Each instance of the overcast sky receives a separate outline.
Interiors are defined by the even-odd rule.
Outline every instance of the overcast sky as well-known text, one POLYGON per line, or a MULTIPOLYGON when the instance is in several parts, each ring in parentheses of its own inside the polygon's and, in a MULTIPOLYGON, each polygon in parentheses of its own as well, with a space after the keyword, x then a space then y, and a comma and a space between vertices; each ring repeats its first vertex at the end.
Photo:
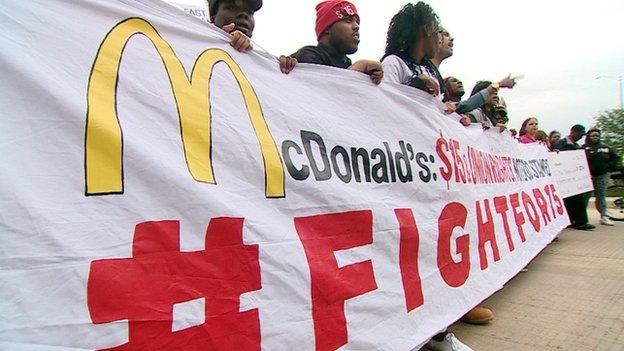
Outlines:
MULTIPOLYGON (((455 39, 454 54, 441 65, 442 76, 455 76, 463 81, 468 95, 477 79, 498 80, 509 73, 525 76, 513 90, 503 90, 501 95, 507 100, 511 128, 518 128, 525 117, 534 116, 539 118, 540 128, 547 132, 556 129, 566 133, 573 124, 580 123, 589 126, 593 124, 592 118, 604 110, 619 107, 618 79, 594 79, 598 76, 621 76, 624 71, 624 0, 598 0, 587 2, 578 2, 543 0, 504 1, 482 0, 461 1, 453 0, 428 1, 439 16, 443 25, 455 39)), ((256 24, 253 39, 259 46, 276 55, 291 53, 303 45, 317 44, 314 32, 316 0, 264 0, 264 6, 255 14, 256 24)), ((361 18, 361 41, 358 52, 351 59, 380 59, 384 49, 387 29, 390 19, 408 1, 400 0, 354 0, 361 18)), ((206 7, 204 0, 173 0, 178 3, 206 7)))

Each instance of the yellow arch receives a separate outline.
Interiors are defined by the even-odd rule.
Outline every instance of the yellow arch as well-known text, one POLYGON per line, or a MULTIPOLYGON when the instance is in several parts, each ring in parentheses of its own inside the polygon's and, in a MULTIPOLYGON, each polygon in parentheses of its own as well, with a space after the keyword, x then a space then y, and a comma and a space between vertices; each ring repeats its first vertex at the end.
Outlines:
POLYGON ((166 41, 162 38, 151 24, 141 18, 130 18, 119 23, 108 33, 101 45, 95 59, 88 85, 87 98, 88 103, 85 142, 85 173, 86 195, 99 195, 123 193, 123 146, 122 133, 116 110, 116 88, 120 63, 125 46, 132 36, 139 33, 151 40, 163 62, 169 78, 178 111, 185 158, 191 176, 197 181, 215 184, 211 158, 211 136, 210 81, 214 65, 220 62, 226 63, 239 85, 253 129, 259 143, 265 170, 265 197, 285 197, 283 168, 276 144, 265 121, 259 101, 251 85, 240 68, 228 53, 220 49, 208 49, 197 58, 189 81, 182 64, 166 41))

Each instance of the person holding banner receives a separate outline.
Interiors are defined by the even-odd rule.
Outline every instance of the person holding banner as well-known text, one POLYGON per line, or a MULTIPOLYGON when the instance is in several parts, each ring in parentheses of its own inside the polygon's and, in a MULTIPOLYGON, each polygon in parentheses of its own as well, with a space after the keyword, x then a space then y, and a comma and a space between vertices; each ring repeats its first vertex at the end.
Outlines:
POLYGON ((496 121, 494 111, 497 101, 498 96, 497 94, 501 83, 495 84, 489 81, 478 81, 473 88, 471 93, 471 97, 480 94, 484 89, 493 88, 484 104, 480 107, 469 112, 468 113, 472 123, 481 123, 485 129, 495 126, 505 128, 505 124, 501 124, 496 121))
MULTIPOLYGON (((228 33, 232 36, 230 43, 232 47, 239 51, 244 52, 250 51, 253 47, 250 39, 253 33, 255 25, 254 13, 262 7, 262 0, 207 0, 208 4, 211 23, 228 33)), ((297 60, 291 57, 282 55, 278 58, 281 72, 287 74, 296 66, 297 60)))
MULTIPOLYGON (((588 222, 587 207, 589 198, 586 193, 579 194, 564 198, 564 203, 571 223, 569 227, 570 228, 581 230, 592 230, 596 227, 588 222)), ((582 148, 577 142, 587 133, 584 126, 578 124, 571 127, 569 135, 561 139, 553 146, 554 150, 563 151, 577 150, 582 148)))
POLYGON ((607 205, 605 192, 608 185, 609 176, 609 172, 614 170, 618 167, 619 158, 614 150, 601 142, 601 131, 597 128, 591 128, 586 135, 584 147, 586 152, 594 189, 594 193, 596 198, 595 206, 601 216, 601 225, 613 226, 614 222, 609 217, 607 210, 607 205))
POLYGON ((549 142, 549 150, 552 151, 554 150, 554 146, 561 138, 561 134, 559 131, 555 130, 554 130, 550 132, 548 136, 549 142))
POLYGON ((392 18, 388 29, 385 53, 382 59, 382 64, 386 73, 385 80, 391 82, 411 86, 442 98, 447 88, 440 84, 435 70, 428 59, 435 56, 439 46, 439 20, 437 15, 429 5, 421 1, 414 5, 410 3, 406 5, 392 18))
POLYGON ((538 120, 534 117, 530 117, 524 120, 519 131, 519 137, 518 139, 520 143, 526 144, 533 143, 537 142, 537 134, 539 130, 538 125, 538 120))
POLYGON ((357 71, 369 75, 374 84, 379 84, 383 76, 383 69, 379 62, 371 60, 359 60, 354 63, 346 56, 356 52, 360 41, 359 32, 360 19, 355 5, 347 1, 335 0, 320 2, 316 7, 316 23, 315 30, 318 42, 317 46, 304 46, 292 55, 298 62, 324 65, 357 71))

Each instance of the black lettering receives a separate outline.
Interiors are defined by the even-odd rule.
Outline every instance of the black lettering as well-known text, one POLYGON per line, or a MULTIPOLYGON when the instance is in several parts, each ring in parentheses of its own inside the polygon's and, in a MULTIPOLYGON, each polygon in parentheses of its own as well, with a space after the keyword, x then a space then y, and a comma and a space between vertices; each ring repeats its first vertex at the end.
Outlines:
POLYGON ((331 178, 331 170, 328 157, 327 158, 326 147, 323 140, 321 136, 313 132, 301 130, 301 134, 302 142, 311 167, 315 177, 316 181, 322 181, 327 180, 331 178), (322 160, 323 165, 323 169, 321 171, 319 168, 313 154, 311 144, 312 140, 316 143, 319 149, 322 160))
POLYGON ((349 156, 347 151, 341 146, 335 146, 332 150, 330 156, 331 160, 334 170, 337 175, 343 182, 348 183, 351 181, 352 176, 352 172, 350 167, 349 156), (342 173, 338 164, 337 157, 340 154, 342 157, 342 162, 345 168, 345 174, 342 173))
POLYGON ((309 174, 309 168, 307 165, 303 164, 299 170, 294 165, 291 158, 290 152, 289 152, 291 148, 295 150, 298 155, 302 155, 303 153, 300 147, 293 141, 289 140, 285 140, 282 144, 282 154, 288 171, 292 178, 296 180, 304 180, 308 178, 309 174))
POLYGON ((400 181, 404 183, 406 182, 410 182, 413 180, 411 166, 404 141, 400 140, 399 143, 402 152, 395 152, 395 162, 397 170, 398 177, 400 181))
POLYGON ((422 170, 418 173, 420 179, 424 182, 428 182, 430 181, 432 176, 431 173, 430 169, 426 164, 428 159, 426 154, 422 152, 418 152, 416 155, 416 160, 417 164, 421 167, 422 170))
POLYGON ((375 182, 380 183, 385 182, 389 182, 388 175, 388 171, 386 163, 386 155, 380 148, 376 148, 371 151, 371 159, 375 159, 379 156, 380 161, 372 167, 372 177, 375 182), (381 171, 381 174, 378 172, 381 171))
POLYGON ((357 182, 361 182, 361 177, 358 160, 358 157, 360 157, 362 161, 363 170, 366 182, 371 182, 371 171, 369 155, 367 150, 363 148, 359 148, 351 147, 351 159, 353 171, 353 175, 356 181, 357 182))

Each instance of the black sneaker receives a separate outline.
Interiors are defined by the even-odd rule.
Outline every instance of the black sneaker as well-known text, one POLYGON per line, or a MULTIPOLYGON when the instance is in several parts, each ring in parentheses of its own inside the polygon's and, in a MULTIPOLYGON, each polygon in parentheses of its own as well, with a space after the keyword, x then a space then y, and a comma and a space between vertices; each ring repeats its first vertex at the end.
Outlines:
POLYGON ((588 223, 578 226, 573 227, 578 230, 583 230, 587 231, 595 229, 595 226, 588 223))

